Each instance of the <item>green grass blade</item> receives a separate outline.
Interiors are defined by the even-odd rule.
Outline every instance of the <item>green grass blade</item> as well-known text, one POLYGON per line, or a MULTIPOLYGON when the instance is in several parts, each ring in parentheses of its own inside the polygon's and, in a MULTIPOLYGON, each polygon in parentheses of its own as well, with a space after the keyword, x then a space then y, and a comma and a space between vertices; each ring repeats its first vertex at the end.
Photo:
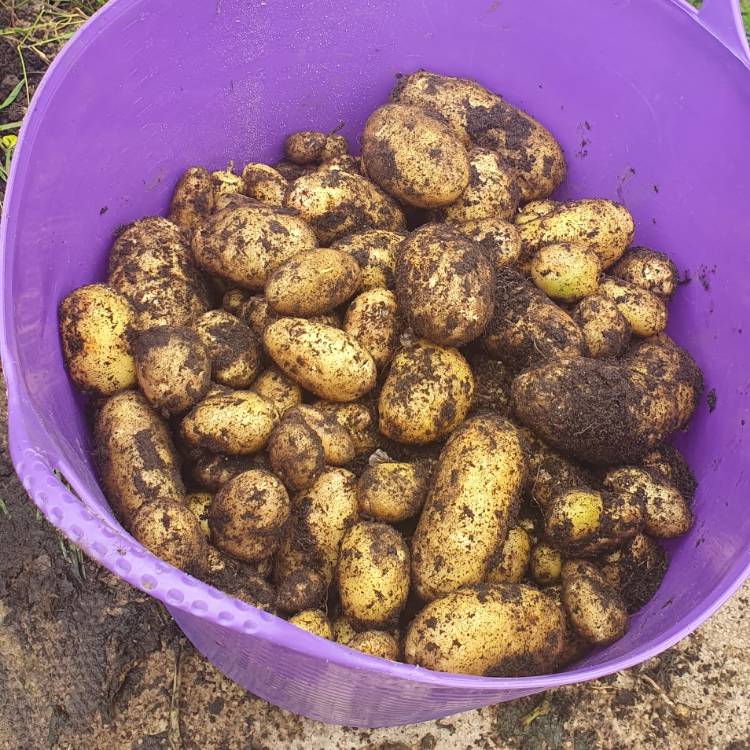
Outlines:
POLYGON ((23 87, 24 83, 23 79, 21 79, 6 98, 0 105, 0 111, 8 107, 13 104, 17 97, 23 87))

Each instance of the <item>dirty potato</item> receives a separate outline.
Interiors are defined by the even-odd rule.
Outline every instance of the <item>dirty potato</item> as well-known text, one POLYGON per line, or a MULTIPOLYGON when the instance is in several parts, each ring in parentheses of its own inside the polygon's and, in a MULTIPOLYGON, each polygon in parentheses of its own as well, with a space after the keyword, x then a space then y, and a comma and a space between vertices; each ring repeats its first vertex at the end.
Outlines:
POLYGON ((289 623, 312 634, 328 640, 333 640, 333 633, 331 624, 323 611, 319 610, 304 610, 289 618, 289 623))
POLYGON ((394 661, 397 659, 400 650, 398 641, 391 633, 377 630, 368 630, 356 634, 345 644, 351 648, 366 654, 394 661))
POLYGON ((482 351, 478 350, 467 353, 467 358, 474 376, 475 386, 472 404, 472 412, 492 411, 504 415, 508 414, 510 401, 510 388, 512 377, 507 367, 501 362, 491 358, 482 351))
POLYGON ((190 167, 182 175, 176 185, 171 199, 167 218, 175 224, 185 233, 190 238, 200 224, 207 220, 213 209, 213 189, 209 172, 201 167, 190 167))
POLYGON ((230 480, 236 476, 252 468, 259 468, 257 461, 257 455, 237 455, 229 456, 200 450, 200 455, 189 465, 189 478, 198 486, 210 492, 215 493, 230 480))
POLYGON ((614 276, 668 300, 674 292, 679 282, 677 270, 673 262, 666 254, 644 247, 631 247, 609 271, 614 276))
POLYGON ((428 462, 412 463, 404 463, 383 461, 368 467, 359 478, 357 490, 359 509, 362 514, 375 520, 390 523, 397 523, 412 517, 421 510, 428 492, 431 468, 428 462))
POLYGON ((284 154, 287 160, 295 164, 302 165, 312 164, 320 160, 326 145, 326 135, 318 131, 298 131, 291 134, 286 137, 283 144, 284 154))
POLYGON ((335 641, 344 645, 349 645, 352 640, 358 635, 351 622, 345 615, 340 615, 332 622, 333 633, 335 641))
POLYGON ((572 243, 554 243, 543 247, 532 257, 530 264, 531 277, 535 285, 549 297, 556 301, 568 303, 575 302, 596 292, 599 283, 600 263, 597 255, 583 245, 572 243))
POLYGON ((354 459, 356 452, 354 441, 347 427, 339 423, 334 414, 318 409, 313 405, 301 404, 291 409, 289 413, 295 413, 301 416, 304 420, 318 436, 321 442, 326 463, 333 466, 345 465, 354 459))
POLYGON ((575 308, 572 317, 581 329, 587 354, 591 357, 600 359, 615 358, 621 355, 626 349, 631 337, 631 331, 630 326, 616 304, 610 298, 597 294, 592 294, 579 302, 575 308))
POLYGON ((272 366, 261 372, 252 384, 250 389, 272 402, 276 408, 277 412, 281 417, 290 408, 302 402, 302 393, 300 387, 277 368, 272 366))
POLYGON ((288 613, 295 613, 320 607, 326 595, 326 585, 322 578, 313 570, 300 569, 293 572, 277 586, 275 600, 276 606, 280 611, 288 613))
POLYGON ((350 304, 345 315, 343 327, 344 332, 357 341, 370 353, 378 369, 382 370, 392 359, 399 345, 402 323, 395 294, 387 289, 375 288, 358 295, 350 304))
POLYGON ((666 328, 668 315, 666 306, 662 298, 645 289, 620 279, 607 278, 602 281, 599 287, 600 294, 614 302, 620 312, 626 320, 635 336, 644 337, 652 336, 661 332, 666 328))
POLYGON ((245 192, 244 180, 233 172, 233 163, 230 162, 225 170, 218 170, 210 173, 210 178, 212 189, 214 204, 216 206, 220 198, 227 196, 233 196, 238 194, 244 196, 245 192))
POLYGON ((238 318, 241 317, 241 313, 244 305, 252 296, 250 292, 246 290, 238 288, 231 288, 224 293, 222 297, 222 309, 238 318))
POLYGON ((273 470, 290 490, 299 491, 309 488, 325 468, 325 455, 322 442, 317 433, 296 409, 290 409, 282 418, 269 437, 267 448, 268 454, 273 470))
POLYGON ((533 546, 530 555, 529 573, 533 581, 541 586, 546 586, 557 583, 560 579, 563 560, 561 552, 551 545, 545 542, 539 542, 533 546))
POLYGON ((527 532, 520 526, 514 526, 509 529, 505 540, 500 549, 496 560, 492 560, 489 566, 484 581, 491 583, 519 583, 523 578, 529 566, 531 549, 531 540, 527 532))
POLYGON ((463 221, 455 225, 455 229, 478 244, 485 256, 489 259, 495 270, 514 264, 519 259, 521 251, 521 240, 518 231, 514 225, 509 222, 496 218, 484 218, 472 220, 463 221))
POLYGON ((657 481, 673 485, 679 490, 688 506, 692 505, 697 485, 696 479, 687 461, 677 449, 669 445, 662 445, 649 452, 643 459, 642 464, 643 468, 647 469, 657 481))
POLYGON ((243 169, 242 174, 245 194, 263 204, 270 206, 281 206, 289 186, 288 180, 272 167, 259 163, 247 163, 243 169))
POLYGON ((396 252, 404 237, 401 233, 375 229, 348 235, 336 241, 332 247, 350 253, 361 269, 361 289, 365 291, 379 287, 393 289, 395 284, 394 277, 396 261, 396 252))
POLYGON ((206 537, 210 534, 208 523, 208 510, 213 500, 213 494, 208 492, 192 492, 186 495, 185 503, 186 507, 195 515, 199 522, 201 529, 206 537))
POLYGON ((317 400, 312 404, 317 410, 329 415, 348 431, 354 446, 356 456, 360 456, 371 452, 377 447, 378 439, 377 423, 370 408, 362 402, 344 403, 338 403, 321 400, 317 400))

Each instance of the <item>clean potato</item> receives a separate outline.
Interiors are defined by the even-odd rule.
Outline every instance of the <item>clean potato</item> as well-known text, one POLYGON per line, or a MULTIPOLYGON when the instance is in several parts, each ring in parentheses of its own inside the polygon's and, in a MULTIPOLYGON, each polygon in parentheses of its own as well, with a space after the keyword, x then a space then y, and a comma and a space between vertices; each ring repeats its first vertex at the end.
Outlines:
POLYGON ((644 247, 631 247, 609 271, 612 275, 668 300, 674 292, 679 282, 677 270, 674 264, 666 254, 644 247))
POLYGON ((358 482, 357 493, 360 512, 365 516, 388 523, 396 523, 412 517, 421 510, 428 492, 431 473, 431 467, 428 462, 411 463, 389 462, 383 461, 368 467, 361 475, 358 482))
POLYGON ((558 302, 572 303, 593 294, 597 291, 601 266, 597 255, 583 245, 575 243, 555 243, 544 246, 535 254, 530 263, 531 277, 535 285, 549 297, 558 302))
POLYGON ((666 305, 660 297, 653 293, 621 279, 607 278, 599 285, 599 290, 602 295, 615 303, 618 309, 628 323, 634 335, 641 337, 649 337, 661 332, 666 328, 668 315, 666 305))
POLYGON ((521 251, 521 240, 518 231, 514 225, 509 222, 496 218, 484 218, 464 221, 455 225, 455 229, 478 244, 485 256, 489 259, 495 270, 514 264, 518 261, 521 251))
POLYGON ((575 308, 572 317, 579 326, 584 340, 586 352, 590 357, 603 359, 619 357, 626 349, 631 339, 631 327, 615 303, 607 297, 597 294, 593 294, 581 300, 575 308))
POLYGON ((361 269, 361 290, 366 291, 378 287, 393 289, 395 285, 394 279, 397 250, 404 238, 403 234, 386 230, 375 229, 348 235, 338 240, 333 244, 333 248, 350 253, 361 269))
POLYGON ((370 353, 378 369, 383 369, 392 359, 399 345, 401 331, 403 327, 395 294, 387 289, 375 288, 359 294, 350 304, 345 315, 343 326, 344 332, 357 341, 370 353))

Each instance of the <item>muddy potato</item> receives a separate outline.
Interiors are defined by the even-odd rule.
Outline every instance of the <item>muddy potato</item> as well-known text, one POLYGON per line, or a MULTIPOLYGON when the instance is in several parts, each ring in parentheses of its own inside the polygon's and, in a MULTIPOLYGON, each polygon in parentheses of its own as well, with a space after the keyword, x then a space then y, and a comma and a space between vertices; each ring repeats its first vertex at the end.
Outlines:
POLYGON ((191 573, 204 571, 207 566, 208 546, 199 522, 195 515, 181 503, 165 499, 155 499, 143 503, 133 517, 131 532, 138 542, 159 558, 179 569, 191 573))
POLYGON ((361 271, 353 256, 344 251, 331 248, 322 248, 297 254, 280 265, 269 275, 265 290, 265 297, 276 314, 300 317, 308 317, 322 314, 331 311, 354 296, 359 287, 361 279, 361 271))
POLYGON ((592 645, 581 637, 572 626, 565 612, 562 601, 562 584, 558 582, 552 585, 546 586, 542 591, 544 595, 550 597, 555 603, 562 610, 565 623, 565 638, 563 648, 557 660, 554 671, 558 671, 578 661, 591 651, 592 645))
POLYGON ((349 154, 342 154, 328 159, 324 159, 320 165, 320 169, 325 170, 332 169, 336 169, 358 175, 362 176, 361 161, 360 157, 356 157, 349 154))
POLYGON ((237 391, 226 393, 219 393, 207 397, 196 405, 183 419, 180 427, 183 437, 188 444, 216 453, 231 455, 243 455, 257 452, 264 447, 279 418, 278 412, 272 402, 252 391, 237 391))
POLYGON ((131 347, 134 311, 126 298, 104 284, 94 284, 78 288, 63 299, 59 308, 59 321, 64 360, 71 379, 80 389, 102 396, 107 396, 134 386, 136 379, 136 369, 131 347))
POLYGON ((302 402, 302 393, 300 387, 277 368, 272 366, 263 371, 252 384, 250 389, 272 402, 281 416, 290 408, 302 402))
POLYGON ((322 445, 326 464, 334 466, 346 465, 356 457, 356 448, 352 437, 347 427, 339 423, 334 414, 318 409, 313 405, 301 404, 289 411, 299 414, 318 436, 322 445))
POLYGON ((634 335, 642 337, 648 337, 660 333, 667 327, 667 309, 663 300, 658 296, 640 287, 620 279, 605 278, 599 286, 599 290, 602 295, 615 303, 618 309, 628 323, 634 335))
POLYGON ((319 610, 305 610, 296 614, 289 618, 288 622, 312 634, 328 640, 333 640, 333 632, 331 624, 323 611, 319 610))
POLYGON ((258 205, 245 205, 215 213, 197 232, 193 238, 192 247, 197 265, 241 288, 262 290, 270 273, 283 262, 297 253, 315 248, 317 244, 314 234, 304 221, 284 209, 258 205))
POLYGON ((329 415, 348 431, 354 446, 356 457, 372 452, 377 446, 379 438, 376 421, 370 408, 362 402, 344 403, 338 403, 321 400, 317 400, 312 404, 317 410, 329 415))
POLYGON ((452 204, 462 195, 469 184, 470 164, 466 148, 442 117, 426 110, 401 104, 389 104, 379 108, 372 113, 365 124, 362 136, 362 167, 367 176, 389 194, 406 204, 422 208, 432 208, 452 204))
POLYGON ((520 525, 509 528, 507 536, 499 551, 497 559, 491 562, 484 580, 490 583, 519 583, 523 578, 529 565, 531 549, 531 540, 527 532, 520 525))
POLYGON ((225 292, 222 298, 222 309, 236 317, 241 317, 241 313, 245 304, 252 296, 250 292, 246 290, 238 288, 231 288, 225 292))
POLYGON ((580 560, 570 560, 563 563, 562 576, 562 599, 567 617, 577 633, 587 641, 599 646, 608 645, 624 635, 628 626, 628 617, 625 605, 620 596, 608 583, 604 576, 593 564, 580 560))
POLYGON ((260 296, 252 295, 241 304, 237 313, 237 317, 252 329, 255 334, 261 338, 266 327, 280 318, 280 316, 274 312, 269 303, 264 296, 260 296))
POLYGON ((143 395, 135 391, 127 391, 115 395, 106 400, 95 417, 94 428, 95 458, 106 496, 114 512, 126 528, 130 528, 135 514, 143 503, 157 500, 184 503, 185 491, 179 471, 179 460, 166 424, 150 406, 143 395))
POLYGON ((675 486, 679 490, 688 506, 692 505, 697 484, 695 477, 688 463, 678 450, 669 445, 663 445, 658 447, 644 456, 642 464, 644 468, 648 470, 657 481, 675 486))
POLYGON ((518 231, 513 224, 498 218, 484 218, 472 220, 463 221, 455 225, 455 229, 478 244, 485 256, 489 259, 496 271, 501 268, 514 264, 519 259, 521 251, 521 240, 518 231))
POLYGON ((320 397, 330 401, 343 402, 356 400, 374 388, 376 380, 376 367, 372 358, 365 348, 350 336, 336 328, 299 318, 283 318, 268 326, 263 333, 263 343, 268 353, 280 370, 303 387, 320 397))
POLYGON ((545 542, 537 542, 530 551, 529 572, 533 581, 541 586, 546 586, 557 583, 560 579, 563 561, 561 553, 556 548, 545 542))
POLYGON ((322 578, 313 570, 299 569, 290 574, 287 578, 278 585, 275 598, 276 607, 282 612, 295 613, 320 607, 326 595, 326 586, 322 578))
POLYGON ((402 324, 395 294, 388 289, 376 288, 362 293, 352 301, 346 312, 343 327, 343 331, 360 343, 371 355, 378 369, 382 369, 390 362, 399 346, 402 324))
POLYGON ((351 648, 362 652, 366 654, 394 661, 397 660, 400 648, 397 640, 391 633, 377 630, 367 630, 363 632, 355 634, 353 638, 345 644, 351 648))
POLYGON ((287 136, 284 141, 283 147, 285 157, 294 164, 305 165, 314 163, 320 160, 324 149, 326 145, 327 138, 324 133, 317 131, 297 131, 287 136))
POLYGON ((438 671, 489 676, 524 676, 551 672, 563 648, 565 629, 563 611, 554 600, 532 586, 521 584, 482 584, 464 588, 432 602, 420 611, 408 627, 404 644, 405 662, 438 671))
POLYGON ((302 175, 310 173, 316 169, 316 165, 298 165, 286 159, 283 159, 271 166, 281 175, 290 182, 292 182, 302 175))
POLYGON ((217 491, 232 478, 252 468, 258 468, 256 460, 257 456, 242 455, 230 456, 204 451, 199 451, 198 457, 191 462, 189 469, 189 478, 199 487, 213 493, 217 491))
POLYGON ((606 359, 620 356, 626 349, 631 337, 631 328, 615 303, 607 297, 597 294, 592 294, 579 302, 573 312, 573 319, 580 327, 585 344, 586 351, 590 357, 606 359))
POLYGON ((674 292, 679 282, 677 270, 674 264, 666 254, 644 247, 634 247, 629 249, 611 269, 610 273, 614 276, 668 300, 674 292))
POLYGON ((582 245, 574 243, 557 243, 543 246, 532 258, 530 264, 531 277, 535 285, 549 297, 559 302, 572 303, 595 293, 599 285, 600 263, 596 254, 582 245))
POLYGON ((245 195, 245 187, 244 180, 233 172, 233 164, 231 161, 225 170, 218 170, 211 173, 210 178, 213 195, 215 205, 221 196, 232 196, 236 194, 245 195))
POLYGON ((258 201, 242 193, 236 192, 223 192, 215 196, 213 214, 218 214, 227 210, 231 210, 236 208, 251 207, 263 207, 258 201))
POLYGON ((380 432, 387 437, 400 442, 414 444, 429 443, 452 432, 466 417, 472 402, 474 386, 474 380, 470 367, 458 350, 436 346, 427 342, 420 342, 415 346, 400 351, 394 358, 380 393, 378 405, 380 432))
POLYGON ((176 185, 171 199, 167 218, 179 227, 190 238, 196 228, 209 217, 213 209, 213 189, 209 172, 201 167, 190 167, 182 175, 176 185))
POLYGON ((368 467, 359 478, 357 492, 360 513, 365 516, 388 523, 396 523, 412 517, 422 509, 427 493, 432 468, 426 462, 414 463, 404 463, 383 461, 368 467))
POLYGON ((263 204, 271 206, 281 206, 289 186, 288 180, 272 167, 259 163, 247 163, 243 169, 242 174, 245 194, 263 204))
POLYGON ((299 491, 309 488, 325 468, 325 454, 320 437, 296 409, 291 409, 283 417, 272 433, 268 441, 267 450, 272 469, 290 490, 299 491))
POLYGON ((207 573, 200 579, 221 591, 239 600, 265 611, 275 613, 275 604, 276 594, 273 588, 256 569, 257 567, 232 558, 215 548, 209 546, 209 564, 207 573))
POLYGON ((208 510, 213 499, 213 494, 206 492, 192 492, 186 495, 185 503, 186 507, 193 513, 198 520, 202 531, 207 538, 209 536, 208 515, 208 510))
POLYGON ((442 450, 432 481, 432 485, 412 540, 412 581, 416 592, 423 600, 431 600, 464 586, 482 581, 494 557, 498 554, 518 505, 526 471, 523 449, 516 428, 508 421, 496 415, 488 414, 471 418, 455 431, 442 450))
POLYGON ((332 622, 333 633, 335 641, 344 645, 349 645, 352 640, 358 635, 351 622, 345 615, 340 615, 332 622))
POLYGON ((336 575, 341 606, 344 614, 359 628, 387 628, 396 624, 409 592, 409 554, 407 546, 400 534, 388 524, 369 521, 360 521, 351 526, 342 539, 336 575))
POLYGON ((393 289, 395 284, 394 278, 397 250, 404 238, 403 234, 391 231, 374 229, 349 235, 338 240, 334 243, 333 248, 350 253, 362 270, 361 287, 363 291, 379 287, 393 289))
POLYGON ((336 169, 321 169, 294 180, 283 204, 293 210, 313 229, 320 243, 326 245, 349 234, 370 229, 381 229, 398 232, 405 228, 405 219, 402 211, 393 199, 364 177, 336 169))
POLYGON ((270 557, 278 547, 290 514, 290 499, 282 483, 270 472, 254 469, 236 476, 219 490, 210 507, 208 517, 211 542, 222 551, 241 560, 253 562, 270 557))

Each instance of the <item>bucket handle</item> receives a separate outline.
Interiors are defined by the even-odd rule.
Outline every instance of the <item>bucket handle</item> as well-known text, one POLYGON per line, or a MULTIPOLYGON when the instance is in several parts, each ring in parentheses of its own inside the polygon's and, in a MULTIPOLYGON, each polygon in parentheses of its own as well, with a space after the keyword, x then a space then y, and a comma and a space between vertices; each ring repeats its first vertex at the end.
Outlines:
POLYGON ((746 64, 750 64, 750 49, 744 27, 740 9, 739 0, 704 0, 697 14, 697 21, 736 56, 746 64))

